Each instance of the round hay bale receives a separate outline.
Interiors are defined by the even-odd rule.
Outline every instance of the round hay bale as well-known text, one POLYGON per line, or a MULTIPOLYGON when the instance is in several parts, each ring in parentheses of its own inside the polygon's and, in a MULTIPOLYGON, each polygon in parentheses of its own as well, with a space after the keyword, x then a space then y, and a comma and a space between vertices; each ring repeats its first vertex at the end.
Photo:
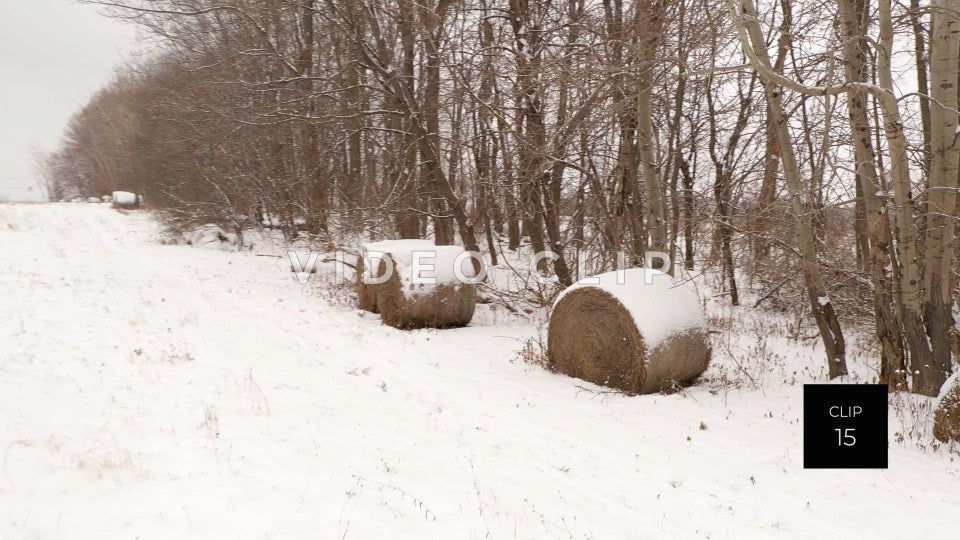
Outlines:
POLYGON ((960 441, 960 371, 948 379, 941 390, 941 394, 935 407, 933 427, 933 434, 936 439, 943 442, 960 441))
POLYGON ((111 196, 112 206, 115 208, 134 208, 139 207, 142 198, 135 194, 135 193, 123 191, 114 191, 111 196))
POLYGON ((364 270, 364 256, 358 258, 356 265, 356 290, 358 298, 358 308, 365 311, 376 313, 376 299, 372 285, 366 285, 363 280, 364 270))
POLYGON ((669 275, 656 270, 637 268, 623 271, 621 284, 616 271, 584 279, 566 289, 555 302, 548 326, 548 366, 559 372, 601 385, 616 388, 630 394, 646 394, 668 389, 679 383, 691 382, 707 368, 711 351, 707 339, 706 323, 697 292, 690 283, 675 285, 669 275))
POLYGON ((467 325, 471 320, 475 309, 476 287, 471 284, 450 285, 446 284, 435 286, 428 294, 408 295, 402 291, 398 278, 394 276, 386 283, 385 292, 378 296, 377 305, 384 323, 397 329, 458 327, 467 325))
MULTIPOLYGON (((358 308, 367 311, 374 313, 379 313, 377 305, 377 291, 381 284, 370 283, 366 283, 364 277, 365 268, 364 263, 365 256, 361 256, 357 261, 356 276, 356 287, 358 299, 358 308)), ((377 271, 372 273, 372 277, 377 277, 382 275, 386 270, 386 263, 381 260, 377 260, 378 266, 377 271)))
MULTIPOLYGON (((378 313, 377 298, 378 292, 384 284, 368 283, 365 277, 365 262, 371 253, 380 253, 389 254, 395 252, 400 254, 409 253, 418 249, 429 249, 434 247, 434 243, 430 240, 418 239, 405 239, 401 240, 390 240, 366 243, 361 246, 361 255, 358 259, 356 267, 356 287, 358 299, 358 308, 373 313, 378 313)), ((378 267, 375 272, 371 272, 369 277, 378 278, 386 271, 387 265, 382 259, 373 259, 378 261, 378 267)))
MULTIPOLYGON (((394 269, 389 279, 376 290, 376 306, 385 324, 400 329, 422 328, 427 327, 438 328, 464 326, 472 319, 476 303, 476 285, 460 282, 454 271, 454 261, 465 251, 460 246, 435 246, 402 252, 393 249, 389 254, 394 269), (416 270, 413 266, 413 251, 428 251, 433 254, 424 264, 432 265, 433 269, 422 268, 415 276, 416 270), (420 283, 417 278, 430 279, 435 283, 420 283)), ((462 274, 469 278, 474 276, 471 261, 462 261, 462 274)))

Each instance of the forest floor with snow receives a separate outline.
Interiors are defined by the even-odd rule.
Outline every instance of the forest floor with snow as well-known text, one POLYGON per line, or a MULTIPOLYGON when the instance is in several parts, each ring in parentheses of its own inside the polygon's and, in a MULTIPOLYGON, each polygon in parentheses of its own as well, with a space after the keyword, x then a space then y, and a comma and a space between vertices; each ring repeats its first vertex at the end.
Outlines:
MULTIPOLYGON (((0 538, 675 538, 948 537, 956 535, 960 498, 960 451, 933 443, 928 433, 929 400, 912 396, 891 397, 889 470, 804 470, 802 455, 802 384, 827 381, 817 340, 796 336, 812 332, 785 315, 709 304, 714 360, 700 383, 676 394, 629 397, 547 371, 525 360, 525 345, 542 330, 493 304, 480 305, 474 323, 461 329, 398 331, 353 306, 349 290, 318 274, 304 287, 273 257, 160 243, 158 226, 146 212, 121 213, 101 204, 0 204, 0 538)), ((865 339, 850 357, 852 382, 871 382, 875 360, 865 339)))

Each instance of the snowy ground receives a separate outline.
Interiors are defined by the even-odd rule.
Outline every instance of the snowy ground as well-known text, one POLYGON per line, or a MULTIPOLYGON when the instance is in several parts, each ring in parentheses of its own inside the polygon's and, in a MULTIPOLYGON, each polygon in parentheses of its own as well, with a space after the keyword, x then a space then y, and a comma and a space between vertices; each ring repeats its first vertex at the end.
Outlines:
MULTIPOLYGON (((803 470, 802 465, 802 383, 823 379, 819 355, 769 330, 737 324, 733 337, 717 336, 716 359, 704 383, 679 394, 632 397, 594 393, 600 388, 544 371, 517 358, 524 340, 536 334, 534 326, 505 322, 485 305, 474 326, 455 330, 402 332, 381 325, 376 317, 350 308, 320 280, 303 287, 271 257, 159 244, 154 225, 144 213, 121 214, 104 205, 0 205, 0 538, 603 538, 936 537, 955 536, 960 505, 960 455, 913 439, 891 443, 889 470, 803 470), (740 357, 770 356, 770 366, 743 365, 740 357)), ((911 427, 892 414, 891 435, 911 427)))

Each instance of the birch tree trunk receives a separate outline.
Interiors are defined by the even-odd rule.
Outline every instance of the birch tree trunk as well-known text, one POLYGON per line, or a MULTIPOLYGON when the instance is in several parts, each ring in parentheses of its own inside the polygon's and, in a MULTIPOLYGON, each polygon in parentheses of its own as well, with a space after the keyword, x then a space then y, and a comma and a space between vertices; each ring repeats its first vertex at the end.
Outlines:
POLYGON ((846 374, 845 343, 840 323, 825 288, 817 256, 812 218, 813 214, 811 205, 807 198, 809 191, 803 183, 781 96, 782 89, 768 78, 772 67, 766 45, 752 0, 740 0, 739 13, 733 13, 735 22, 742 26, 741 43, 745 54, 761 75, 765 94, 771 115, 770 119, 776 127, 777 137, 782 155, 782 164, 793 212, 797 221, 796 233, 808 299, 825 348, 828 366, 828 375, 832 379, 846 374))
MULTIPOLYGON (((910 0, 909 16, 914 35, 914 54, 916 62, 917 82, 918 91, 923 95, 928 95, 929 91, 928 72, 928 60, 926 50, 926 38, 930 37, 920 21, 921 13, 920 0, 910 0)), ((925 169, 930 170, 930 105, 928 100, 922 98, 919 102, 924 140, 924 157, 923 161, 925 169)))
POLYGON ((924 309, 931 350, 930 363, 919 366, 915 390, 926 395, 936 395, 951 372, 950 331, 953 325, 952 313, 952 266, 954 250, 958 178, 958 163, 960 155, 957 106, 958 54, 960 46, 960 0, 934 0, 932 4, 930 58, 930 150, 931 165, 928 178, 926 232, 926 250, 924 270, 924 309))
MULTIPOLYGON (((923 378, 931 361, 930 350, 923 322, 920 289, 921 276, 916 244, 917 232, 914 216, 914 203, 911 192, 911 184, 906 141, 898 103, 895 97, 891 65, 891 55, 893 47, 893 29, 890 0, 878 0, 879 44, 876 54, 878 83, 881 90, 876 95, 884 117, 884 130, 890 154, 890 177, 894 187, 895 217, 897 236, 897 254, 900 264, 900 297, 897 301, 901 307, 901 322, 909 353, 909 368, 912 376, 923 378)), ((913 391, 921 391, 915 379, 913 391)))
MULTIPOLYGON (((888 267, 892 268, 888 218, 876 166, 876 156, 872 143, 872 129, 866 106, 867 92, 851 88, 847 92, 847 105, 856 162, 856 177, 859 184, 858 194, 863 198, 869 244, 863 252, 870 255, 866 262, 873 286, 877 338, 881 345, 881 382, 888 384, 890 390, 906 390, 906 378, 902 335, 894 313, 891 284, 886 274, 888 267)), ((842 40, 846 82, 867 82, 865 39, 866 3, 862 0, 839 0, 840 31, 842 40)))

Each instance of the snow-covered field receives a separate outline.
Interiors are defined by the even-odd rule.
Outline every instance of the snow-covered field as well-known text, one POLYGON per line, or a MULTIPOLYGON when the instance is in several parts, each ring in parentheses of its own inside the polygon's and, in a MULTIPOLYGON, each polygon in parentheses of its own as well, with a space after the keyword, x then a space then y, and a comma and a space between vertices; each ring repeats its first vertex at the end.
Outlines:
MULTIPOLYGON (((771 315, 736 324, 732 336, 716 335, 715 360, 704 383, 678 394, 632 397, 599 393, 600 389, 523 362, 518 353, 537 328, 501 317, 485 305, 470 328, 400 332, 338 300, 344 296, 319 277, 303 287, 271 257, 160 244, 148 213, 120 213, 104 205, 0 205, 0 538, 585 538, 956 537, 960 507, 960 455, 954 450, 923 443, 923 435, 897 439, 916 420, 892 413, 889 470, 803 470, 802 465, 802 383, 825 379, 814 339, 798 344, 770 330, 786 323, 771 315), (770 357, 770 366, 744 363, 757 356, 770 357)), ((869 379, 866 359, 852 358, 860 380, 869 379)))

